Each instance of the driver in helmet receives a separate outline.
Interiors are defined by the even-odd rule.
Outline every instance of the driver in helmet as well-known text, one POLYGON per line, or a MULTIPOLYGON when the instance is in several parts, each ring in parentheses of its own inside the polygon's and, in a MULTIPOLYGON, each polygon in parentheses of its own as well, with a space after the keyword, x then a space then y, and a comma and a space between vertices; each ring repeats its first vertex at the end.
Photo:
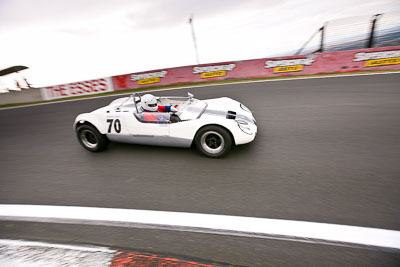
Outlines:
POLYGON ((177 112, 178 110, 173 106, 159 106, 157 102, 157 99, 151 94, 145 94, 145 95, 141 97, 142 107, 142 111, 147 112, 177 112))
POLYGON ((146 113, 143 117, 143 120, 148 121, 168 121, 160 114, 152 114, 150 113, 165 112, 176 112, 178 111, 176 107, 172 106, 159 106, 157 102, 157 99, 151 94, 145 94, 145 95, 141 97, 142 108, 141 106, 142 111, 146 113))

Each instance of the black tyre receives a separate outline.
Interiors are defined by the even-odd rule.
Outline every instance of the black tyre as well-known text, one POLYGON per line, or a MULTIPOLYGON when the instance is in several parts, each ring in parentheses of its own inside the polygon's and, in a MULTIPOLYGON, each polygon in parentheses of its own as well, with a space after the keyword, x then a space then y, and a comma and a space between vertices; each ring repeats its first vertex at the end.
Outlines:
POLYGON ((103 135, 94 127, 91 125, 85 124, 78 127, 76 133, 77 131, 77 137, 78 139, 80 144, 86 149, 92 152, 98 152, 102 151, 108 146, 109 142, 109 141, 105 135, 103 135))
POLYGON ((196 148, 205 156, 213 158, 219 158, 225 156, 231 148, 233 142, 231 136, 229 132, 223 128, 219 126, 207 126, 200 129, 196 135, 195 140, 196 148))

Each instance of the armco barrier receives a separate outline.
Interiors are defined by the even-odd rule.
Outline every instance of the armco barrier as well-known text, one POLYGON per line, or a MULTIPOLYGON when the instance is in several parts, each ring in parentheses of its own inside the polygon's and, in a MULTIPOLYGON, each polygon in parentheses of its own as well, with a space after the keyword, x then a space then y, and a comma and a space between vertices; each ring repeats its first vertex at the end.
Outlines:
POLYGON ((386 47, 335 52, 318 53, 306 56, 303 55, 295 56, 238 61, 198 65, 161 69, 157 70, 114 76, 113 77, 54 86, 48 87, 42 89, 42 97, 46 100, 69 97, 74 96, 96 94, 104 92, 141 88, 152 86, 168 85, 209 81, 232 79, 255 78, 295 75, 304 75, 372 70, 400 69, 400 46, 393 46, 391 47, 386 47))

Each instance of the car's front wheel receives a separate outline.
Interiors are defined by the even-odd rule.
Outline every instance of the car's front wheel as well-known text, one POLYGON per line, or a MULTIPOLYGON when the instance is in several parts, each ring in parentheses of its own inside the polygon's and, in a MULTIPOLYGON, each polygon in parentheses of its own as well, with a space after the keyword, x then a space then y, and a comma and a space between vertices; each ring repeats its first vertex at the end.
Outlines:
POLYGON ((217 158, 223 157, 227 154, 230 149, 232 145, 232 138, 229 132, 223 128, 219 126, 207 126, 201 129, 200 129, 195 138, 195 143, 198 150, 204 155, 208 157, 217 158))
POLYGON ((105 149, 107 146, 109 142, 106 136, 102 135, 96 128, 90 125, 86 124, 79 126, 76 131, 79 142, 84 148, 92 152, 99 152, 105 149))

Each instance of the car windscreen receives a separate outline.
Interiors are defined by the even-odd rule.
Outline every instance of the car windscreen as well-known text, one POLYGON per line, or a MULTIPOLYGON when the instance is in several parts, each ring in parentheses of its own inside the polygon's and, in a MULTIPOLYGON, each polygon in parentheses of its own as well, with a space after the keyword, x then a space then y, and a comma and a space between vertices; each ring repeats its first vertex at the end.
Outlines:
POLYGON ((207 104, 203 101, 196 99, 190 99, 181 107, 177 115, 178 115, 181 120, 191 120, 199 118, 207 107, 207 104))

